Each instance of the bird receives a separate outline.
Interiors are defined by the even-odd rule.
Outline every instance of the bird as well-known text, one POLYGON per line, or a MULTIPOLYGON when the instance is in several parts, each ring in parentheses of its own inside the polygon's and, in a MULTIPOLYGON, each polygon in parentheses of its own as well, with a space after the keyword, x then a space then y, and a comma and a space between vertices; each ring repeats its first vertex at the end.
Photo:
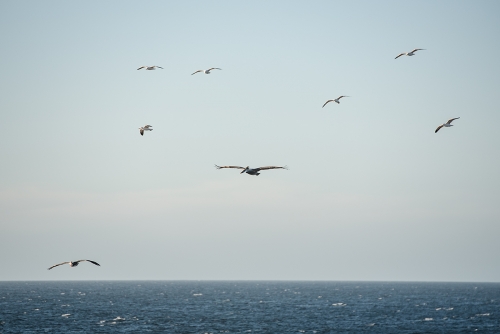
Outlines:
POLYGON ((409 52, 399 54, 397 57, 394 58, 396 59, 404 55, 407 56, 414 56, 416 51, 422 50, 426 50, 424 49, 417 49, 419 48, 415 49, 409 52))
POLYGON ((221 70, 223 69, 217 68, 209 68, 211 69, 203 70, 198 70, 191 74, 192 75, 196 74, 197 73, 202 72, 206 74, 210 74, 210 71, 216 69, 221 70))
POLYGON ((138 70, 140 70, 144 68, 147 70, 156 70, 154 69, 159 68, 163 69, 163 68, 159 66, 154 65, 152 66, 142 66, 137 69, 138 70))
POLYGON ((340 101, 339 100, 344 97, 350 97, 348 96, 344 96, 342 95, 335 99, 326 101, 322 107, 322 108, 327 104, 330 102, 337 102, 335 103, 340 104, 340 101))
POLYGON ((442 124, 436 128, 435 133, 436 133, 443 127, 449 127, 454 126, 450 123, 455 120, 460 118, 461 117, 457 117, 455 118, 449 119, 447 122, 442 124))
POLYGON ((100 266, 101 265, 96 262, 91 260, 80 260, 76 261, 72 261, 60 263, 52 266, 47 269, 50 270, 55 267, 66 264, 69 264, 71 268, 72 267, 75 267, 79 265, 79 262, 84 262, 86 261, 98 266, 100 266))
POLYGON ((245 167, 235 166, 220 166, 216 165, 214 166, 218 169, 229 168, 242 169, 241 173, 239 174, 246 173, 250 175, 256 175, 256 176, 260 175, 260 171, 264 170, 275 169, 285 169, 289 170, 287 166, 279 167, 281 166, 268 166, 256 168, 249 168, 249 166, 245 167))
POLYGON ((151 125, 144 125, 144 126, 139 128, 141 136, 143 136, 145 130, 146 131, 151 131, 153 130, 151 125))

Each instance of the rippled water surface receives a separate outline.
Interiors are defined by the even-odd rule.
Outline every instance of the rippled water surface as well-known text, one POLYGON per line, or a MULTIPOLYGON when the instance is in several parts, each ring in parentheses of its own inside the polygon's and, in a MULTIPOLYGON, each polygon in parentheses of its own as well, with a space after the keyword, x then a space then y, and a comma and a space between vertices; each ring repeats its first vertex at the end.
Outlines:
POLYGON ((343 282, 261 282, 157 281, 73 281, 69 282, 0 282, 0 333, 218 333, 463 333, 500 333, 500 284, 486 283, 417 283, 343 282))

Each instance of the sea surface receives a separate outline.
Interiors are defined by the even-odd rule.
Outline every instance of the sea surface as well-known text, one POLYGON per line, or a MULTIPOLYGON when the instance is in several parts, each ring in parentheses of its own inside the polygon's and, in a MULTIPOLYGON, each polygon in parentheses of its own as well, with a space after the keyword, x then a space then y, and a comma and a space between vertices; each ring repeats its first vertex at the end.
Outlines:
POLYGON ((445 333, 500 333, 500 283, 494 283, 324 282, 263 281, 32 281, 28 282, 0 282, 0 333, 209 333, 445 333))

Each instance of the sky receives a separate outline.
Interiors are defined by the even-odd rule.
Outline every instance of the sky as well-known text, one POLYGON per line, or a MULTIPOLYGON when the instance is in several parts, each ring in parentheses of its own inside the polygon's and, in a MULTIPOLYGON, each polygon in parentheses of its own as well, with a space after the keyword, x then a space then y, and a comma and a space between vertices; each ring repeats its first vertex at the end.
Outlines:
POLYGON ((0 1, 0 49, 3 65, 0 81, 0 280, 346 280, 369 281, 471 281, 500 282, 500 136, 499 125, 500 51, 500 1, 149 1, 95 1, 73 2, 0 1), (290 170, 268 170, 255 177, 232 169, 217 170, 213 164, 247 166, 287 165, 290 170), (102 267, 84 263, 76 268, 45 269, 58 262, 91 258, 102 267), (461 117, 449 128, 433 131, 451 117, 461 117), (154 130, 140 137, 138 127, 151 123, 154 130), (155 71, 135 70, 144 64, 164 67, 155 71), (415 48, 423 48, 412 57, 394 57, 415 48), (212 67, 222 68, 207 75, 190 73, 212 67), (339 104, 323 102, 346 94, 339 104))

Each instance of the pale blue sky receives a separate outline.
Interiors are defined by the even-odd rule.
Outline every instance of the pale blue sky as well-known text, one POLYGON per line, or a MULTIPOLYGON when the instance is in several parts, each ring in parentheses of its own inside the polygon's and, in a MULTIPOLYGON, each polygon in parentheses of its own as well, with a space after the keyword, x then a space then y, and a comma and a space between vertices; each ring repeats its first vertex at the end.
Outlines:
POLYGON ((0 280, 117 279, 214 279, 500 281, 500 145, 498 92, 500 87, 500 1, 445 1, 84 1, 0 1, 0 49, 4 66, 0 78, 0 151, 2 155, 0 188, 0 280), (212 165, 288 165, 290 170, 265 171, 259 176, 240 175, 238 170, 216 170, 212 165), (46 271, 53 263, 83 258, 99 261, 101 268, 90 265, 46 271), (434 134, 435 127, 452 117, 462 117, 451 127, 434 134), (191 76, 192 71, 219 66, 223 71, 191 76), (155 130, 140 137, 137 127, 151 123, 155 130), (135 71, 141 65, 160 65, 165 70, 135 71), (413 57, 393 57, 416 48, 425 48, 413 57), (350 95, 339 104, 322 104, 340 95, 350 95))

